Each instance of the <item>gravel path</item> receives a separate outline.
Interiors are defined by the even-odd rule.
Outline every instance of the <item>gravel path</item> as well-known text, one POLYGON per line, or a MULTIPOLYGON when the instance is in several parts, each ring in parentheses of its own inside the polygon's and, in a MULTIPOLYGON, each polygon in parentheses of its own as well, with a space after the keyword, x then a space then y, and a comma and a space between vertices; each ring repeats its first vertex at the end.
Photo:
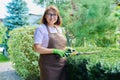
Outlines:
POLYGON ((0 63, 0 80, 22 80, 15 71, 13 67, 12 68, 12 63, 10 62, 3 62, 5 63, 0 63))

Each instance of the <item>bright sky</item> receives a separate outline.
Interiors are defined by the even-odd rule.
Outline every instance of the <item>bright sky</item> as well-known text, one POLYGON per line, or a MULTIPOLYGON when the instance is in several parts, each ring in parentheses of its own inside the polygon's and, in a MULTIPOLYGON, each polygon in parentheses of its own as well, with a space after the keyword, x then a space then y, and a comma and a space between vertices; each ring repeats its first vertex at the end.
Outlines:
MULTIPOLYGON (((24 0, 27 2, 27 6, 28 6, 30 12, 28 13, 39 14, 43 14, 44 10, 44 8, 42 8, 34 3, 33 4, 32 0, 24 0)), ((0 18, 4 18, 7 14, 7 11, 6 7, 7 3, 11 1, 12 0, 0 0, 0 18)))

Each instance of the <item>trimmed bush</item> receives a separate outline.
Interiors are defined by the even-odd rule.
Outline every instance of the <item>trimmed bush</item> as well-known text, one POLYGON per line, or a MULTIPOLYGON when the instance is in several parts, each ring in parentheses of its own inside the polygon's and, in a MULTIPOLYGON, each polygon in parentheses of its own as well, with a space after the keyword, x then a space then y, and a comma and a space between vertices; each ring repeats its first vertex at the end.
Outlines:
POLYGON ((10 32, 10 37, 8 41, 8 45, 9 49, 8 50, 10 54, 10 58, 13 63, 13 65, 16 70, 20 76, 22 76, 23 79, 30 80, 37 80, 39 76, 38 60, 38 53, 35 53, 33 49, 33 37, 35 29, 35 27, 27 26, 26 27, 18 28, 17 28, 10 32))
POLYGON ((89 51, 91 51, 89 50, 94 51, 98 50, 97 51, 99 50, 100 52, 95 53, 97 54, 82 54, 78 56, 76 56, 68 57, 66 67, 67 77, 68 79, 66 80, 119 80, 120 78, 120 61, 119 63, 120 57, 120 50, 118 49, 111 49, 113 48, 108 49, 104 48, 105 49, 99 48, 101 49, 95 48, 92 50, 92 49, 92 48, 89 49, 83 50, 82 48, 79 48, 79 51, 84 51, 86 52, 86 50, 88 51, 87 52, 89 51))

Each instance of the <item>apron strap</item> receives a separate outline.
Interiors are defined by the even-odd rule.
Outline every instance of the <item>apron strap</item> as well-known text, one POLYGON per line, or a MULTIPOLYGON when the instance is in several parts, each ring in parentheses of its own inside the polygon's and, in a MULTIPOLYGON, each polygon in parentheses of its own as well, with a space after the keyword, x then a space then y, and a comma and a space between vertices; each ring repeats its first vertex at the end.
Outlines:
MULTIPOLYGON (((47 25, 46 26, 48 33, 51 33, 47 25)), ((54 26, 54 28, 58 31, 56 32, 60 33, 58 29, 54 26)))
POLYGON ((48 33, 50 33, 50 31, 47 25, 46 26, 48 33))

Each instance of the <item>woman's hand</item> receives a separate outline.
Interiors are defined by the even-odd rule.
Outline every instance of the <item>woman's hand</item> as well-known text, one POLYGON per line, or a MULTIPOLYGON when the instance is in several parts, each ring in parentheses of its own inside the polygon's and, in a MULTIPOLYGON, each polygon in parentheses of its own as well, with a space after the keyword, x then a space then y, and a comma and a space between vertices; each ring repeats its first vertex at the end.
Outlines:
POLYGON ((65 57, 65 51, 57 49, 53 49, 53 54, 56 54, 60 56, 61 57, 65 57))

